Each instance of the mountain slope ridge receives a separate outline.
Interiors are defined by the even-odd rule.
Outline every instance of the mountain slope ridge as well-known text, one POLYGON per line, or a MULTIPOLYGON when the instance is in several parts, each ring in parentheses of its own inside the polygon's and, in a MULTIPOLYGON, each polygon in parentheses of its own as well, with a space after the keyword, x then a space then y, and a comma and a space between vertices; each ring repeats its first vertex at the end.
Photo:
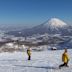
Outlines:
POLYGON ((57 18, 50 18, 52 19, 48 20, 45 22, 39 25, 28 29, 24 29, 19 31, 12 31, 7 33, 12 35, 19 36, 32 36, 34 34, 42 34, 46 33, 51 34, 55 34, 68 35, 72 35, 72 26, 71 26, 67 24, 63 21, 57 18))

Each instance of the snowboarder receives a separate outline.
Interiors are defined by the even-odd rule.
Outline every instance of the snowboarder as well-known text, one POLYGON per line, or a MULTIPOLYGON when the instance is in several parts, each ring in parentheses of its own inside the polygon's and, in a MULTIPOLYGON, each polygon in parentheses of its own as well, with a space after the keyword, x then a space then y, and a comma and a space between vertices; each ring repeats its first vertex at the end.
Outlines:
POLYGON ((31 60, 31 51, 29 47, 27 50, 28 60, 31 60))
POLYGON ((63 67, 65 67, 63 66, 68 67, 69 58, 66 47, 65 50, 63 54, 62 55, 62 60, 64 63, 60 65, 59 64, 59 68, 63 67))

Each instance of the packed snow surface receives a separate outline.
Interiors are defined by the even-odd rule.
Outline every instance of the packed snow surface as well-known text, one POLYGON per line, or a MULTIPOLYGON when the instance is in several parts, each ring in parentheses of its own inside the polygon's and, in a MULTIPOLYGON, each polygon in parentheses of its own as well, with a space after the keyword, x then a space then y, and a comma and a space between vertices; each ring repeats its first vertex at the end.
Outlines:
POLYGON ((31 61, 29 61, 27 60, 27 56, 26 52, 21 52, 7 53, 8 52, 4 53, 0 53, 0 72, 72 72, 72 51, 70 48, 68 51, 69 57, 70 55, 69 67, 67 68, 68 67, 60 69, 58 67, 61 63, 62 65, 61 56, 63 52, 63 50, 58 50, 52 51, 50 50, 46 51, 32 52, 32 56, 31 61))

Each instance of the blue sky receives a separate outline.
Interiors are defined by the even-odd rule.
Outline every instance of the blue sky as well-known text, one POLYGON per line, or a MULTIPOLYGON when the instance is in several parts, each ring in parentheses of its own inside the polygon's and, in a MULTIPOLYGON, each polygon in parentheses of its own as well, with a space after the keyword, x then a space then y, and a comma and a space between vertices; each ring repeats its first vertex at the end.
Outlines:
POLYGON ((63 20, 68 23, 72 24, 72 0, 0 0, 0 25, 4 24, 7 25, 18 25, 31 26, 35 26, 42 23, 47 20, 54 17, 59 18, 63 20))

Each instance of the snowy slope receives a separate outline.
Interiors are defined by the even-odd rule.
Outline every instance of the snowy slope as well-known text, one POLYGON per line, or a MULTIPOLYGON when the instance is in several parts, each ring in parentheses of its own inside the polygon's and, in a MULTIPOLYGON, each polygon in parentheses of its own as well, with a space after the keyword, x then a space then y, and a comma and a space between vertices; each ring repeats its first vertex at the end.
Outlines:
POLYGON ((34 52, 32 52, 32 57, 31 61, 27 61, 27 56, 26 52, 22 52, 8 53, 1 53, 0 56, 0 72, 72 72, 72 50, 70 50, 72 49, 68 50, 68 52, 70 56, 71 60, 70 58, 69 67, 70 68, 66 68, 58 69, 58 66, 62 63, 61 60, 61 55, 63 52, 63 50, 51 51, 50 50, 48 51, 34 52))

